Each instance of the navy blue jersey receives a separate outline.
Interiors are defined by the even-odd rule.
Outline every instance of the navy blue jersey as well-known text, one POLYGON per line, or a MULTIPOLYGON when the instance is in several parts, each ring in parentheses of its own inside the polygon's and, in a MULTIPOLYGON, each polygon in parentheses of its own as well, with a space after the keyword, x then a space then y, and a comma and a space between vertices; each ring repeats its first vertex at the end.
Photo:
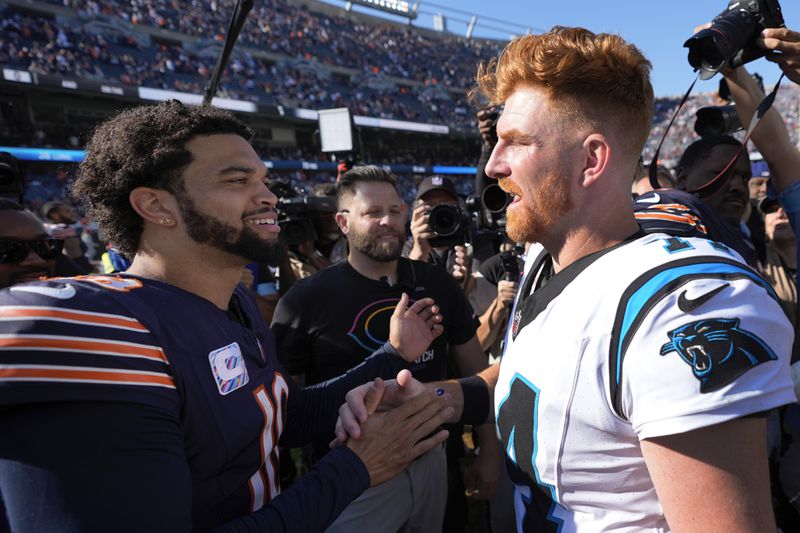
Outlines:
MULTIPOLYGON (((273 338, 247 291, 236 289, 227 312, 195 294, 162 282, 126 276, 95 276, 58 279, 16 286, 0 292, 0 414, 9 417, 35 408, 56 406, 55 414, 91 404, 110 406, 141 424, 124 445, 132 458, 170 449, 146 464, 178 465, 187 468, 191 484, 191 523, 196 527, 211 527, 261 508, 279 494, 277 441, 296 446, 331 431, 345 391, 374 375, 392 375, 406 364, 394 357, 376 358, 336 382, 311 390, 298 391, 277 362, 273 338)), ((369 477, 355 455, 339 452, 339 461, 350 462, 352 479, 339 480, 351 500, 368 486, 369 477)), ((308 494, 316 507, 328 507, 321 494, 308 494)), ((34 426, 40 421, 28 415, 15 420, 34 426)), ((153 484, 172 482, 155 478, 153 484)), ((298 525, 309 516, 297 516, 298 525)), ((0 492, 4 472, 0 467, 0 492)), ((95 431, 104 432, 102 421, 95 431)), ((14 428, 2 427, 3 434, 14 428)), ((317 481, 317 490, 326 485, 317 481)), ((11 418, 0 418, 2 425, 11 418)))
POLYGON ((696 237, 708 239, 723 243, 738 252, 751 267, 761 269, 755 247, 749 238, 722 219, 704 204, 702 200, 687 192, 675 189, 659 189, 638 196, 633 199, 634 212, 637 222, 645 233, 664 233, 679 237, 696 237))

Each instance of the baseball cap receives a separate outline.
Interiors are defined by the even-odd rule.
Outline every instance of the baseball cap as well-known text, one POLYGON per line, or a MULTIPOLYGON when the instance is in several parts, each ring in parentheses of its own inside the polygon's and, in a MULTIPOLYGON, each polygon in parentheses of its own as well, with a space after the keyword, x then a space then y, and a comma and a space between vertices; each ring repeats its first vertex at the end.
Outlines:
POLYGON ((420 184, 418 188, 415 200, 419 200, 424 195, 431 191, 438 190, 445 191, 456 199, 460 198, 453 183, 450 179, 440 176, 432 176, 424 179, 420 184))

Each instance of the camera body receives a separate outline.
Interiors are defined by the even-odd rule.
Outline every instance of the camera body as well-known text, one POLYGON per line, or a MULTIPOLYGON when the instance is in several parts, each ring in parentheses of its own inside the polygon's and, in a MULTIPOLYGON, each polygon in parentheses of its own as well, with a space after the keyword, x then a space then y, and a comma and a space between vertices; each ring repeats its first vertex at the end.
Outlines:
POLYGON ((336 198, 309 196, 285 183, 274 180, 269 183, 270 190, 278 197, 277 209, 278 213, 278 224, 281 229, 280 236, 281 241, 288 246, 300 244, 310 240, 315 241, 317 237, 316 226, 315 222, 321 214, 335 213, 337 209, 336 198))
POLYGON ((742 125, 735 106, 731 105, 724 106, 711 106, 700 108, 696 113, 696 119, 694 127, 696 133, 702 137, 729 135, 742 129, 742 125))
POLYGON ((318 236, 315 227, 315 221, 319 214, 336 212, 336 202, 334 198, 301 195, 293 198, 279 198, 277 207, 278 213, 278 224, 281 229, 280 238, 288 245, 295 245, 309 240, 316 241, 318 236))
POLYGON ((714 75, 725 65, 734 68, 764 56, 766 52, 755 43, 762 29, 782 27, 785 25, 778 0, 731 0, 725 10, 712 20, 711 27, 701 30, 684 43, 684 47, 689 49, 688 59, 693 68, 701 70, 701 79, 708 79, 714 75))
POLYGON ((520 279, 522 270, 520 264, 520 259, 521 253, 516 246, 509 250, 500 252, 500 259, 504 273, 504 279, 508 281, 519 281, 520 279))

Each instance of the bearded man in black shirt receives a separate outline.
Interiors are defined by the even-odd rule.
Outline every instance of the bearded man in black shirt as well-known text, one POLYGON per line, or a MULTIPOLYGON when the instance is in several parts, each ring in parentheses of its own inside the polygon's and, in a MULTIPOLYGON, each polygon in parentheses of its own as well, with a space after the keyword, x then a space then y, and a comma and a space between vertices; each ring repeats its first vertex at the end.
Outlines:
MULTIPOLYGON (((442 310, 444 332, 410 368, 414 376, 424 382, 446 378, 448 360, 451 356, 462 375, 470 375, 486 367, 486 359, 475 336, 477 320, 461 289, 444 269, 401 257, 408 211, 403 203, 392 174, 376 167, 354 167, 342 177, 337 185, 338 212, 335 219, 350 245, 348 259, 295 283, 279 303, 272 326, 277 339, 279 356, 294 377, 304 376, 307 385, 324 381, 359 363, 388 338, 390 317, 402 294, 406 292, 412 301, 424 297, 434 297, 442 310)), ((447 489, 444 452, 437 448, 415 462, 404 472, 388 482, 366 492, 349 506, 328 531, 441 531, 447 489)), ((477 495, 488 496, 499 476, 498 445, 493 424, 478 427, 482 448, 475 468, 477 495)))

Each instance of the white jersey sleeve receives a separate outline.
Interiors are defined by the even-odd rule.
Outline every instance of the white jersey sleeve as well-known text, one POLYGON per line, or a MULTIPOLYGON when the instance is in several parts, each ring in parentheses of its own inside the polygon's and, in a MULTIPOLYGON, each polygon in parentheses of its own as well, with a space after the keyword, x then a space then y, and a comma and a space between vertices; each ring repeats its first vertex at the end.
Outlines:
POLYGON ((789 367, 793 330, 769 284, 748 267, 721 259, 719 263, 678 263, 643 278, 628 290, 618 311, 616 333, 612 346, 611 390, 616 390, 617 413, 628 419, 640 439, 680 433, 720 423, 796 401, 789 367))

